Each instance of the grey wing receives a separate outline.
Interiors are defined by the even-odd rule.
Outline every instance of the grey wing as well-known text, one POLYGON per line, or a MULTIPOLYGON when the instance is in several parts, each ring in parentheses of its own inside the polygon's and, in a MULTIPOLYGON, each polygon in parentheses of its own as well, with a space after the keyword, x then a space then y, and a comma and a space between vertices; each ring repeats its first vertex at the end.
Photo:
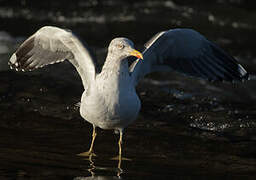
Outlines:
POLYGON ((95 62, 90 53, 88 49, 69 31, 60 28, 49 26, 45 26, 40 29, 34 34, 27 39, 17 50, 12 56, 9 61, 10 67, 19 71, 30 71, 47 65, 56 63, 61 62, 67 59, 75 66, 82 79, 84 86, 86 86, 92 81, 95 76, 95 62))
POLYGON ((132 75, 135 86, 139 80, 147 74, 156 71, 177 71, 186 75, 206 79, 210 81, 241 81, 248 78, 248 74, 244 68, 231 56, 226 53, 222 49, 212 42, 208 40, 203 36, 197 32, 191 29, 175 29, 159 33, 155 36, 146 44, 146 48, 143 54, 144 60, 136 60, 130 67, 130 71, 132 75))

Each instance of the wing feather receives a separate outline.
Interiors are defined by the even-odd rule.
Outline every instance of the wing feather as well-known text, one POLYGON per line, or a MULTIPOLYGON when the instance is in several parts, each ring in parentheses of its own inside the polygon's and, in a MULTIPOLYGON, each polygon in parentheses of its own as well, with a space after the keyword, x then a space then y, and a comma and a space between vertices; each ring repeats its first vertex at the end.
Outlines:
POLYGON ((22 44, 12 56, 10 59, 9 64, 10 66, 18 71, 29 71, 46 66, 47 65, 62 62, 67 59, 75 66, 82 79, 84 86, 88 87, 88 83, 94 80, 95 74, 95 61, 87 47, 83 46, 83 44, 69 31, 60 28, 49 26, 45 26, 40 29, 26 40, 22 44))
POLYGON ((132 75, 135 86, 139 80, 149 73, 168 69, 173 71, 174 70, 186 75, 206 79, 210 81, 241 81, 248 78, 249 76, 245 69, 238 63, 236 59, 231 56, 215 44, 207 39, 199 33, 191 29, 175 29, 159 33, 152 38, 146 45, 145 51, 143 52, 144 60, 136 60, 130 67, 130 71, 132 75), (160 66, 164 68, 154 68, 160 66))

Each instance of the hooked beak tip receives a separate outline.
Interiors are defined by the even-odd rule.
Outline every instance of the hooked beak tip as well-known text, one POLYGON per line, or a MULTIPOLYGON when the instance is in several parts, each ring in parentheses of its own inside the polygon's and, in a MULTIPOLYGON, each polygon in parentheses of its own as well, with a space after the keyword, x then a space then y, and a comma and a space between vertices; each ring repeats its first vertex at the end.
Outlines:
POLYGON ((134 56, 140 59, 143 59, 143 55, 138 51, 136 50, 132 50, 130 53, 131 56, 134 56))

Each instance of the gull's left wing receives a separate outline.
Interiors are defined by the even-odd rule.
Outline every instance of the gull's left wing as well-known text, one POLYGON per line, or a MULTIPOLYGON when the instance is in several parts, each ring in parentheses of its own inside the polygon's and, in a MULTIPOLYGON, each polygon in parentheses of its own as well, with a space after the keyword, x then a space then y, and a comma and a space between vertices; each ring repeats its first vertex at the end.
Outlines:
POLYGON ((206 38, 197 32, 191 29, 175 29, 167 31, 161 32, 157 34, 150 40, 145 45, 146 48, 143 53, 144 60, 137 60, 130 66, 130 70, 135 86, 139 80, 145 76, 145 75, 155 71, 177 71, 186 75, 206 79, 210 81, 240 81, 249 79, 249 75, 243 67, 232 57, 215 44, 206 39, 206 38))

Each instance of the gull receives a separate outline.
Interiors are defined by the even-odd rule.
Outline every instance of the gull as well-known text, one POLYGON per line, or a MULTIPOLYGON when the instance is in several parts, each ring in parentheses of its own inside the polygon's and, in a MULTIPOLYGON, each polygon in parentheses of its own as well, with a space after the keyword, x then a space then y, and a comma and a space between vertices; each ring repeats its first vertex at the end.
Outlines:
POLYGON ((134 49, 134 45, 132 41, 123 37, 119 37, 112 40, 109 45, 106 60, 100 72, 96 70, 96 61, 89 50, 87 46, 83 45, 79 39, 69 30, 51 26, 44 26, 27 39, 22 44, 12 56, 9 61, 10 68, 19 71, 30 71, 52 64, 68 60, 73 64, 80 76, 83 84, 84 90, 81 98, 80 111, 81 116, 87 121, 93 125, 92 139, 89 151, 85 153, 88 156, 93 154, 93 147, 96 136, 96 127, 104 129, 111 129, 119 131, 120 137, 118 142, 119 148, 119 152, 118 157, 121 158, 122 150, 122 140, 124 128, 136 120, 141 107, 141 103, 136 91, 136 87, 140 80, 147 74, 158 71, 176 71, 188 76, 200 78, 212 81, 222 81, 237 82, 251 79, 249 73, 238 63, 236 59, 227 53, 218 46, 193 29, 180 28, 159 32, 146 43, 143 54, 134 49), (128 64, 128 56, 134 56, 138 58, 131 64, 128 64))

